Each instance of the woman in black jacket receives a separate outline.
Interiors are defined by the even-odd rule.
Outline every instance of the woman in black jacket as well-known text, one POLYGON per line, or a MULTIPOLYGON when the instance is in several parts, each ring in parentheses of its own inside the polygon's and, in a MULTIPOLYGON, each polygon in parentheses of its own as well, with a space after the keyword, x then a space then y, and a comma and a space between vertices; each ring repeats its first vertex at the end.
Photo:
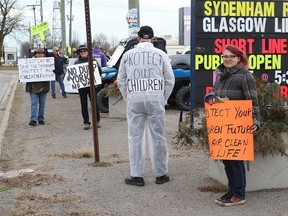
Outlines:
MULTIPOLYGON (((88 102, 87 97, 88 95, 91 102, 90 87, 79 88, 78 90, 80 98, 81 108, 84 126, 84 130, 86 130, 90 129, 91 122, 89 121, 88 102)), ((80 45, 76 51, 78 55, 79 55, 78 60, 76 60, 74 64, 79 64, 88 62, 88 50, 86 46, 84 45, 80 45)), ((99 110, 97 104, 96 105, 97 125, 98 129, 100 126, 100 115, 99 110)), ((97 99, 97 89, 95 86, 95 95, 97 99)))
MULTIPOLYGON (((260 114, 255 81, 253 75, 248 70, 248 58, 241 49, 236 46, 228 45, 223 52, 222 59, 223 57, 223 63, 216 70, 217 75, 213 90, 205 95, 204 101, 209 103, 211 105, 215 102, 217 98, 227 98, 230 100, 252 100, 253 114, 253 120, 252 131, 257 131, 260 125, 259 118, 260 114)), ((244 161, 240 160, 223 160, 228 181, 228 192, 221 197, 215 200, 215 203, 221 206, 232 206, 246 203, 245 195, 246 177, 244 161)))

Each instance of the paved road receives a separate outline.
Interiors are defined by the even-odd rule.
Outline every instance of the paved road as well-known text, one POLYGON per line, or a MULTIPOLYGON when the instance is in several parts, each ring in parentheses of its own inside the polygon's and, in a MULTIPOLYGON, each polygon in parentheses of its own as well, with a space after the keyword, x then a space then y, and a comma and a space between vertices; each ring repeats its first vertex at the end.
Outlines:
POLYGON ((8 122, 11 106, 13 98, 14 91, 13 88, 16 88, 18 80, 18 71, 14 70, 0 70, 0 155, 1 153, 1 141, 3 137, 4 132, 8 122))

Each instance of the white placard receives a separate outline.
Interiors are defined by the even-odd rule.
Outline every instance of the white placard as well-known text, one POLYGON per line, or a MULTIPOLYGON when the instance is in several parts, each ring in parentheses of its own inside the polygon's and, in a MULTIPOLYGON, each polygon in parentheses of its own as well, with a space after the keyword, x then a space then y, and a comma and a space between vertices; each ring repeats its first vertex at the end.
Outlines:
MULTIPOLYGON (((76 88, 77 89, 72 89, 72 86, 68 80, 67 81, 66 74, 67 67, 66 65, 65 74, 63 81, 65 87, 65 91, 68 93, 78 93, 78 89, 76 88)), ((75 61, 79 58, 69 58, 69 66, 74 65, 75 61)))
MULTIPOLYGON (((89 69, 88 62, 86 63, 71 65, 67 66, 66 75, 65 73, 64 81, 65 83, 69 82, 71 89, 77 89, 81 88, 88 87, 90 86, 89 69)), ((93 62, 94 72, 94 81, 95 85, 98 85, 102 83, 101 80, 101 76, 100 76, 98 68, 96 64, 96 61, 93 62)))
POLYGON ((54 69, 54 57, 47 57, 43 58, 26 58, 20 59, 18 60, 19 80, 21 82, 36 82, 47 81, 51 81, 55 80, 55 75, 53 71, 54 69))

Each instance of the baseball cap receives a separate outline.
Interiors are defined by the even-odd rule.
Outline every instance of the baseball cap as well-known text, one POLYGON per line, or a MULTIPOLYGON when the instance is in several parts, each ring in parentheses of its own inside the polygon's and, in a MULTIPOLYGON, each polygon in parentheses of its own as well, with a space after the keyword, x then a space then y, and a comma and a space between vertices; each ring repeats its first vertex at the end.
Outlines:
POLYGON ((149 39, 154 37, 154 33, 152 28, 149 26, 142 26, 138 32, 138 36, 141 38, 145 39, 149 39))

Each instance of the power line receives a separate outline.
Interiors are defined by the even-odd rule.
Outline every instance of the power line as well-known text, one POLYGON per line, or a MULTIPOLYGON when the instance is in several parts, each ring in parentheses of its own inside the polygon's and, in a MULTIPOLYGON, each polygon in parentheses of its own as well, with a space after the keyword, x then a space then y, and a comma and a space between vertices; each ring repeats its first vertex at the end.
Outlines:
MULTIPOLYGON (((141 7, 141 3, 140 5, 140 10, 152 11, 159 12, 174 12, 175 10, 166 7, 166 8, 157 9, 149 7, 141 7)), ((97 1, 93 2, 93 5, 101 7, 114 8, 123 8, 121 9, 126 8, 128 11, 128 4, 127 6, 125 5, 106 4, 99 4, 95 2, 97 1)), ((83 3, 78 1, 77 3, 82 7, 84 7, 83 3)))
POLYGON ((42 6, 40 5, 36 5, 32 4, 34 5, 26 5, 26 7, 32 7, 34 14, 34 21, 36 27, 36 20, 35 7, 38 6, 42 6))

